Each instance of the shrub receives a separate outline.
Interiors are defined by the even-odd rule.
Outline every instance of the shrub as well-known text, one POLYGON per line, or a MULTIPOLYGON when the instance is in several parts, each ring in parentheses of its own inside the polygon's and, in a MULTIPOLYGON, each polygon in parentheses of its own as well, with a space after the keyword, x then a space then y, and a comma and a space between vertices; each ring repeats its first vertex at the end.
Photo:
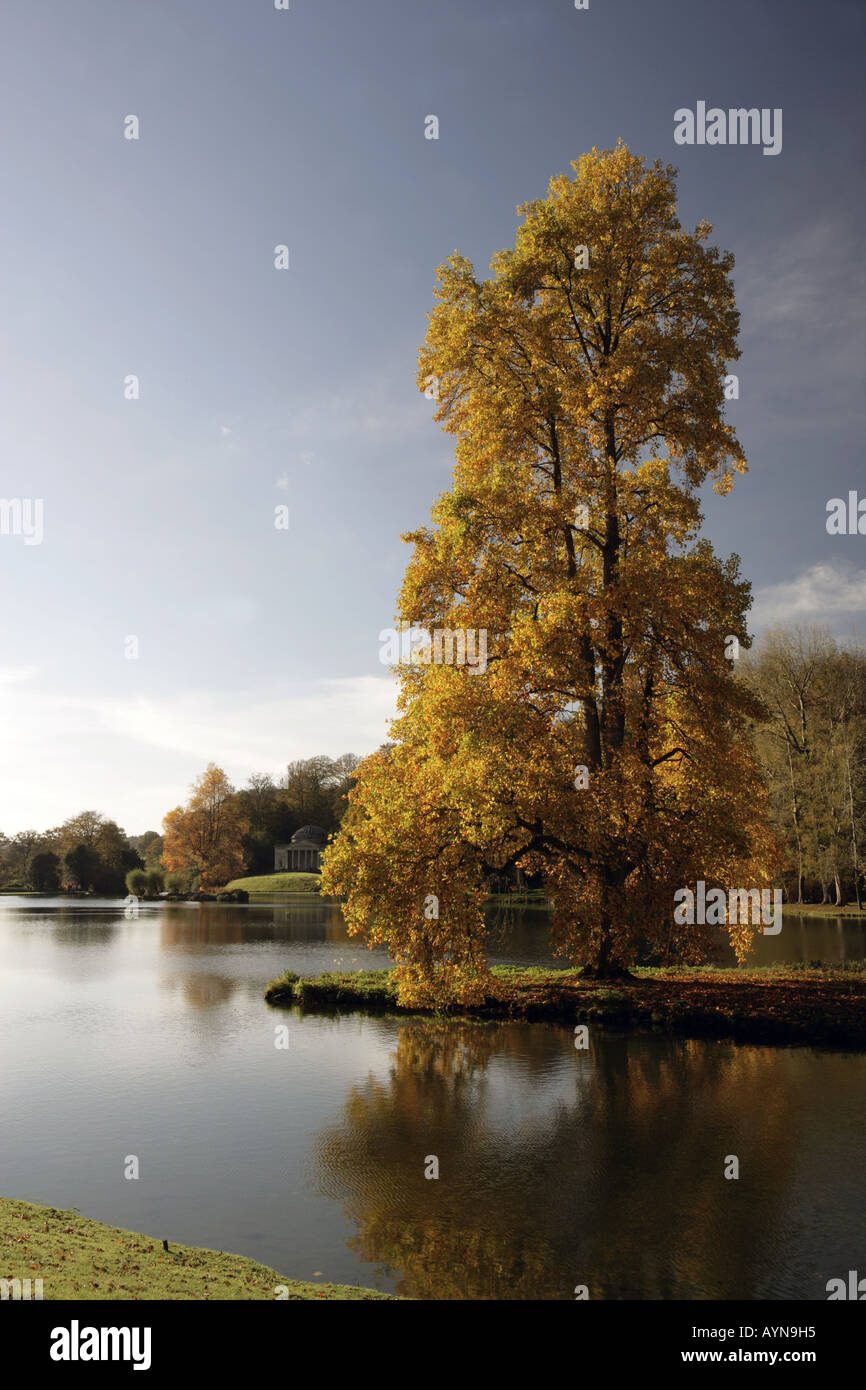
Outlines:
POLYGON ((195 887, 194 877, 189 870, 177 870, 166 873, 164 881, 166 887, 172 894, 184 895, 193 891, 195 887))
POLYGON ((148 890, 148 874, 144 869, 136 868, 128 871, 125 880, 127 889, 129 893, 137 897, 144 896, 148 890))

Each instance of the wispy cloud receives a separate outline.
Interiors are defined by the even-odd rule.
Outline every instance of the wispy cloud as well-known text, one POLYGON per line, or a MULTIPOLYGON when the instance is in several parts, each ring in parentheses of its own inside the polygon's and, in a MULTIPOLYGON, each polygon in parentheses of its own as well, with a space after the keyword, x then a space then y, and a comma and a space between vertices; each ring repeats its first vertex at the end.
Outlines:
POLYGON ((391 677, 359 677, 334 680, 306 681, 287 691, 244 695, 194 691, 164 698, 146 697, 95 699, 88 705, 101 719, 106 731, 143 745, 163 748, 224 762, 239 769, 273 765, 317 751, 334 756, 362 744, 365 752, 385 738, 387 720, 394 715, 396 686, 391 677))
POLYGON ((825 623, 830 627, 853 614, 866 616, 866 571, 841 562, 835 563, 816 563, 792 580, 763 587, 757 591, 751 615, 751 625, 756 629, 779 623, 805 621, 825 623))
POLYGON ((0 686, 18 684, 31 680, 38 674, 38 667, 30 665, 28 666, 0 668, 0 686))
POLYGON ((743 357, 737 371, 773 398, 763 401, 768 418, 789 430, 820 430, 829 415, 837 427, 842 418, 855 422, 863 418, 862 381, 866 332, 860 306, 866 293, 866 270, 859 227, 850 219, 826 216, 799 224, 785 239, 742 252, 734 277, 737 299, 741 311, 743 357), (790 384, 797 379, 804 389, 792 394, 790 384))
POLYGON ((111 697, 54 693, 37 682, 35 668, 0 670, 0 764, 3 768, 0 828, 9 833, 32 824, 42 829, 85 807, 95 807, 133 831, 159 826, 164 812, 185 799, 189 785, 211 759, 221 765, 239 786, 255 771, 278 775, 288 761, 320 752, 332 756, 351 751, 364 756, 386 739, 388 723, 395 713, 397 684, 390 675, 296 682, 292 686, 242 692, 187 691, 176 694, 111 697))
POLYGON ((783 332, 798 324, 809 322, 838 328, 843 325, 862 332, 862 322, 858 310, 859 296, 866 288, 866 274, 859 237, 854 226, 847 226, 839 219, 826 219, 801 224, 783 241, 761 247, 760 257, 750 258, 746 270, 735 274, 735 284, 746 324, 783 332))

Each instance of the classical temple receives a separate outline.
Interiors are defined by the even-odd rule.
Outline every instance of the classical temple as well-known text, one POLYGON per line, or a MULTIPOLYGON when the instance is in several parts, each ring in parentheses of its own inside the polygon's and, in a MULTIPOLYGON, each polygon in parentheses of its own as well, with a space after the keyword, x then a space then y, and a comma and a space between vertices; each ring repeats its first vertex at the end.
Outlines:
POLYGON ((295 871, 318 872, 320 868, 320 856, 327 840, 327 832, 319 826, 305 825, 293 834, 289 843, 276 845, 274 850, 275 858, 274 867, 275 871, 295 871))

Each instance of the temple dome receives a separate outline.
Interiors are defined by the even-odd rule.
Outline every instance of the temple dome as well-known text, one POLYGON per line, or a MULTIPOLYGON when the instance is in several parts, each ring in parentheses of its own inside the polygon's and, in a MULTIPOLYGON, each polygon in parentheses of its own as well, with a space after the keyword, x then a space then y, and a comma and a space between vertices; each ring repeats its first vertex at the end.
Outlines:
POLYGON ((316 825, 308 824, 298 829, 291 837, 291 843, 306 842, 311 842, 317 844, 324 845, 327 839, 327 831, 316 825))

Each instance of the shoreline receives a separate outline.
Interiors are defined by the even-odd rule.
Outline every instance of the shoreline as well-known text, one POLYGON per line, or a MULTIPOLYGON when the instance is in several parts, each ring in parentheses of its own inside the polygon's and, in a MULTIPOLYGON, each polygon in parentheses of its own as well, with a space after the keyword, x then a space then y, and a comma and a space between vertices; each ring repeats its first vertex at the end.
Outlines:
MULTIPOLYGON (((289 1279, 245 1256, 168 1242, 167 1251, 162 1240, 84 1217, 77 1212, 10 1198, 0 1198, 0 1279, 23 1284, 17 1295, 47 1301, 402 1301, 398 1296, 359 1286, 289 1279)), ((15 1291, 4 1287, 0 1297, 15 1298, 15 1291)))
MULTIPOLYGON (((249 894, 249 901, 230 904, 237 906, 267 905, 262 899, 273 898, 279 900, 291 899, 338 904, 344 902, 342 898, 320 894, 317 888, 283 888, 271 887, 243 888, 243 884, 254 879, 232 881, 249 894)), ((857 919, 866 917, 866 905, 858 909, 855 903, 836 906, 829 904, 783 902, 781 912, 797 916, 812 916, 830 919, 845 917, 857 919)), ((0 888, 0 897, 44 898, 53 900, 92 901, 123 903, 125 899, 109 894, 97 894, 85 891, 65 892, 15 888, 0 888)), ((539 894, 491 894, 484 904, 490 908, 513 908, 525 911, 551 911, 553 902, 539 894)), ((139 895, 139 902, 191 902, 202 900, 202 894, 177 894, 139 895)), ((238 887, 229 886, 204 896, 203 901, 219 902, 219 893, 238 892, 238 887)), ((268 876, 262 876, 256 882, 265 882, 268 876)))
POLYGON ((603 1027, 764 1044, 823 1046, 866 1052, 866 967, 859 961, 852 968, 772 966, 737 969, 714 967, 634 967, 635 981, 582 981, 579 970, 492 966, 493 989, 478 1006, 457 1006, 445 1013, 397 1004, 393 970, 338 972, 300 978, 289 972, 268 983, 263 996, 272 1007, 296 1007, 313 1012, 341 1011, 387 1013, 400 1018, 416 1017, 599 1025, 603 1027))

